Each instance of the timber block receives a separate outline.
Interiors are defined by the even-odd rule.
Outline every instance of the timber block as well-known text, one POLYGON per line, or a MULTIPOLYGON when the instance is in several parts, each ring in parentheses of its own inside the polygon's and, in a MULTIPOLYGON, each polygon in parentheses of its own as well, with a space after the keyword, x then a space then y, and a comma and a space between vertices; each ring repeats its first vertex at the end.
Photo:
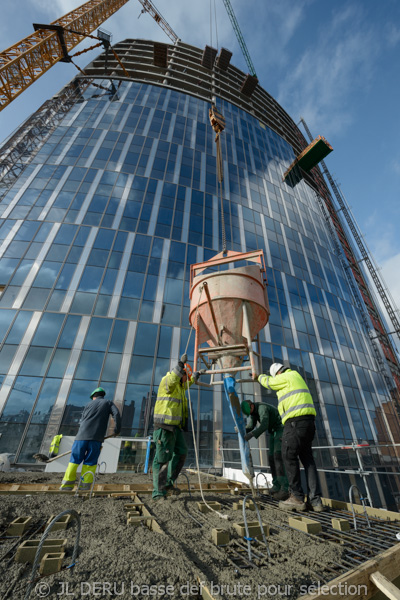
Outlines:
POLYGON ((46 553, 41 560, 39 568, 39 572, 41 576, 48 575, 55 573, 61 570, 63 560, 65 556, 65 552, 56 552, 52 553, 46 553))
POLYGON ((23 516, 17 518, 12 521, 6 531, 6 535, 13 536, 21 536, 30 525, 33 517, 27 517, 23 516))
MULTIPOLYGON (((257 521, 248 521, 248 528, 249 536, 252 537, 262 538, 262 534, 259 522, 257 521)), ((245 537, 246 533, 245 522, 240 522, 238 523, 234 523, 233 526, 241 537, 245 537)), ((262 523, 263 527, 266 537, 270 536, 269 535, 269 525, 262 523)))
MULTIPOLYGON (((211 512, 211 509, 203 502, 198 502, 197 505, 200 512, 205 513, 211 512)), ((221 508, 221 503, 220 503, 216 501, 211 501, 207 503, 212 509, 216 510, 220 510, 221 508)))
POLYGON ((217 528, 213 528, 211 531, 212 536, 212 540, 217 546, 224 545, 228 544, 230 540, 230 536, 229 531, 223 529, 217 528))
POLYGON ((239 494, 239 490, 235 488, 236 489, 231 489, 230 492, 231 495, 237 495, 239 494))
MULTIPOLYGON (((26 563, 24 562, 33 563, 41 540, 25 540, 18 548, 15 558, 15 562, 26 563)), ((39 556, 40 560, 46 553, 62 552, 68 540, 64 539, 51 539, 47 538, 42 547, 39 556)))
POLYGON ((130 503, 124 505, 124 509, 128 511, 133 510, 141 509, 141 506, 142 508, 144 504, 142 503, 130 503))
MULTIPOLYGON (((71 514, 67 514, 60 518, 53 526, 51 531, 66 530, 71 520, 72 516, 71 514)), ((46 524, 46 527, 48 527, 56 515, 52 515, 48 520, 46 524)))
POLYGON ((129 525, 135 527, 139 527, 142 523, 146 525, 149 529, 151 529, 152 521, 156 519, 153 517, 143 515, 135 516, 137 515, 130 517, 127 520, 127 525, 129 525))
POLYGON ((331 520, 332 524, 332 528, 341 531, 349 531, 351 527, 349 522, 347 519, 333 518, 331 520))
POLYGON ((320 533, 322 528, 320 522, 304 517, 289 517, 289 526, 299 530, 303 532, 314 534, 320 533))
POLYGON ((240 510, 242 507, 240 503, 238 502, 234 502, 232 508, 234 510, 240 510))
MULTIPOLYGON (((255 506, 253 502, 249 500, 247 500, 246 503, 246 509, 252 510, 255 511, 255 506)), ((244 500, 239 500, 239 504, 241 508, 243 508, 243 504, 244 500)))

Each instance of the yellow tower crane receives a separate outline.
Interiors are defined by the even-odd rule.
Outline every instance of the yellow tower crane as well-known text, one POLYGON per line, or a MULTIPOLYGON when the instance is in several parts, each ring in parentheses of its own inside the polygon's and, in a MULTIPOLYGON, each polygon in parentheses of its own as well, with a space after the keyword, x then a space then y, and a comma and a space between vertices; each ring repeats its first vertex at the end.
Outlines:
POLYGON ((34 25, 36 31, 11 47, 0 53, 0 111, 9 104, 35 81, 55 64, 60 61, 70 61, 68 53, 74 48, 102 23, 110 17, 129 0, 90 0, 49 25, 34 25))

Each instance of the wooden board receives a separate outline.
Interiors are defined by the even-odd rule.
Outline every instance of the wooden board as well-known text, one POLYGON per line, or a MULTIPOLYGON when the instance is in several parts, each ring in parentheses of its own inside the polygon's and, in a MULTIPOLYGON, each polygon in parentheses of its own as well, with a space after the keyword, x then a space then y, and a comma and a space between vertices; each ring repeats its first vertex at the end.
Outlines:
POLYGON ((396 544, 395 546, 379 554, 374 558, 338 577, 333 580, 326 585, 320 585, 316 592, 305 595, 301 595, 297 600, 337 600, 339 597, 342 600, 360 600, 358 599, 368 600, 377 592, 377 588, 370 576, 378 571, 382 575, 390 581, 396 578, 400 571, 400 544, 396 544))

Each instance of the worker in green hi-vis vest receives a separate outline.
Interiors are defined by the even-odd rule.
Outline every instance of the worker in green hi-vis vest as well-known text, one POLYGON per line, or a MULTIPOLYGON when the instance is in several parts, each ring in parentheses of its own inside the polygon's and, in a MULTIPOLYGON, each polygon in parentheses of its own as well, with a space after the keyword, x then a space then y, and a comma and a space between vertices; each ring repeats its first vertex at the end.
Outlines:
POLYGON ((273 486, 270 490, 270 494, 277 500, 286 500, 289 496, 288 490, 289 484, 286 475, 282 455, 282 442, 283 426, 279 414, 278 409, 271 405, 266 403, 256 403, 246 400, 241 403, 242 412, 248 417, 246 428, 245 440, 248 441, 253 438, 258 439, 265 432, 269 432, 269 446, 268 457, 271 470, 272 480, 273 486))
POLYGON ((188 402, 186 396, 186 390, 198 380, 203 371, 194 372, 189 381, 185 364, 187 360, 187 355, 183 354, 180 360, 171 372, 167 373, 162 379, 159 386, 154 412, 154 426, 153 439, 156 448, 153 463, 153 491, 152 496, 154 500, 165 500, 168 491, 176 494, 181 492, 174 488, 174 484, 185 462, 187 454, 187 446, 184 438, 183 431, 187 431, 188 415, 188 402))

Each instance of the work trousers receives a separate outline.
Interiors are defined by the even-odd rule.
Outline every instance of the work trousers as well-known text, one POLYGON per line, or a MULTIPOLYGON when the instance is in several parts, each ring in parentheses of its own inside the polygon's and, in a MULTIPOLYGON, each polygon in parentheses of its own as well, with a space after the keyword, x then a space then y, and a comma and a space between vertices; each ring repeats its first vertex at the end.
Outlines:
POLYGON ((289 484, 286 476, 282 454, 282 441, 283 429, 278 429, 280 430, 271 433, 269 437, 269 447, 268 458, 271 471, 273 487, 272 486, 272 491, 277 492, 281 490, 288 491, 289 484))
POLYGON ((282 452, 284 464, 289 483, 289 487, 290 493, 300 500, 304 501, 304 495, 301 482, 299 459, 304 466, 307 486, 307 500, 312 504, 318 503, 321 498, 321 493, 319 481, 315 463, 312 452, 312 443, 315 433, 315 424, 314 420, 306 419, 288 419, 284 425, 282 441, 282 452))
POLYGON ((81 478, 83 478, 82 488, 90 487, 97 467, 97 463, 101 450, 102 442, 98 441, 87 441, 75 440, 72 447, 70 462, 66 470, 61 486, 62 489, 70 489, 72 490, 75 484, 77 469, 81 462, 83 462, 81 474, 81 478), (93 475, 85 476, 89 470, 93 475))
POLYGON ((185 462, 187 454, 187 447, 182 430, 176 427, 173 431, 165 430, 161 428, 154 431, 153 436, 153 440, 156 448, 153 463, 153 490, 152 497, 154 498, 161 495, 165 496, 168 489, 172 488, 185 462))

